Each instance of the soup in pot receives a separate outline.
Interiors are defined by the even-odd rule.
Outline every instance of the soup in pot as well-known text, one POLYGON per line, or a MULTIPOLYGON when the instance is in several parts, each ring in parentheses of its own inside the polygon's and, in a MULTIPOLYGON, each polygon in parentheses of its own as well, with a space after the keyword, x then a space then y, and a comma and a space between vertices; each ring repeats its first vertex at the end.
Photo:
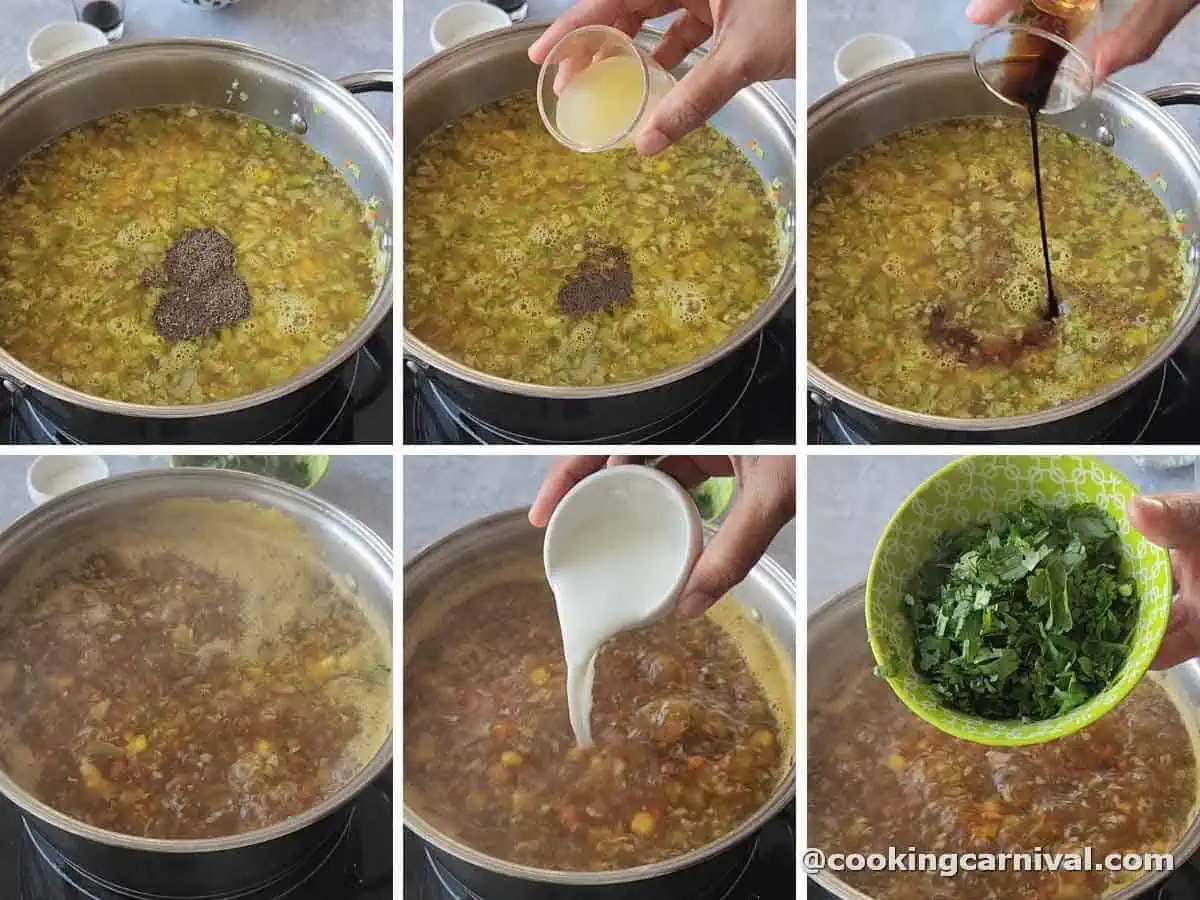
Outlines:
MULTIPOLYGON (((896 698, 887 683, 867 669, 845 683, 836 695, 813 698, 809 706, 808 843, 829 853, 888 854, 888 847, 934 853, 1077 853, 1090 846, 1097 865, 1112 853, 1167 853, 1191 823, 1197 800, 1197 766, 1192 736, 1172 698, 1154 677, 1145 678, 1123 703, 1087 729, 1050 743, 1020 748, 991 747, 955 739, 921 720, 896 698)), ((1094 900, 1137 874, 1100 871, 1012 871, 962 871, 950 879, 936 871, 837 873, 837 877, 878 900, 1094 900)))
POLYGON ((222 536, 206 530, 202 548, 186 532, 200 527, 211 503, 177 507, 175 523, 152 518, 57 555, 53 561, 24 571, 0 593, 0 765, 21 787, 61 813, 100 828, 129 835, 173 839, 214 838, 252 831, 284 821, 323 802, 359 773, 378 751, 390 728, 390 656, 386 633, 341 577, 305 560, 304 537, 281 529, 279 515, 245 504, 219 504, 222 536), (263 535, 282 534, 290 551, 266 553, 263 535))
POLYGON ((784 254, 774 190, 769 193, 748 159, 713 127, 702 128, 659 156, 645 159, 632 150, 591 154, 569 151, 552 137, 541 120, 532 92, 523 92, 489 104, 438 129, 410 156, 405 177, 405 324, 416 337, 461 364, 495 376, 532 384, 588 386, 634 381, 691 361, 729 338, 770 295, 784 254))
POLYGON ((991 418, 1031 413, 1087 396, 1135 369, 1168 336, 1191 282, 1185 270, 1181 225, 1133 170, 1104 148, 1042 123, 1039 144, 1054 287, 1065 313, 1051 324, 1045 320, 1048 301, 1027 121, 980 117, 948 121, 901 133, 872 144, 823 176, 810 202, 808 224, 808 359, 837 381, 878 401, 915 412, 963 418, 991 418))
POLYGON ((593 871, 626 868, 668 859, 726 836, 770 800, 791 761, 791 732, 784 694, 737 636, 745 626, 728 599, 699 619, 670 618, 645 629, 620 635, 606 644, 597 659, 592 714, 593 747, 577 746, 568 720, 563 649, 553 596, 546 584, 529 581, 491 587, 455 606, 415 648, 405 666, 405 801, 448 834, 479 851, 511 862, 557 870, 593 871))
MULTIPOLYGON (((41 375, 88 394, 120 401, 154 405, 191 404, 230 399, 281 383, 330 354, 365 316, 378 287, 380 255, 373 230, 374 204, 361 205, 343 175, 300 139, 238 113, 201 108, 163 107, 116 113, 71 130, 24 159, 12 175, 0 206, 0 346, 41 375), (214 237, 235 281, 232 298, 213 296, 213 304, 234 303, 238 308, 225 328, 193 330, 163 329, 155 312, 174 286, 146 274, 171 261, 168 248, 195 231, 214 237)), ((214 310, 198 309, 194 316, 213 318, 214 310)))

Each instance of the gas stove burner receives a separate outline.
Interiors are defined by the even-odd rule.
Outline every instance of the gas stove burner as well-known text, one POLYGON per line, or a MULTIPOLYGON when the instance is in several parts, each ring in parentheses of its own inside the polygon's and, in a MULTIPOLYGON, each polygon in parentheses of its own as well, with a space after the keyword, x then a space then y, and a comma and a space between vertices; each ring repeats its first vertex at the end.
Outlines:
MULTIPOLYGON (((753 840, 729 852, 735 855, 726 874, 716 877, 699 891, 685 894, 667 890, 652 895, 665 900, 776 900, 781 897, 790 897, 795 893, 796 875, 795 832, 794 827, 795 805, 794 800, 785 810, 765 824, 753 840)), ((518 884, 497 895, 481 895, 462 884, 439 859, 438 853, 407 828, 404 832, 405 859, 411 861, 405 867, 403 897, 407 900, 520 900, 528 896, 528 889, 518 884)), ((651 896, 646 891, 637 896, 651 896)))
MULTIPOLYGON (((757 839, 742 863, 731 875, 728 879, 723 879, 707 888, 702 893, 683 898, 673 898, 673 900, 739 900, 747 895, 739 890, 755 862, 757 839)), ((425 862, 433 879, 433 884, 440 893, 432 893, 427 900, 489 900, 464 886, 440 864, 429 848, 425 848, 425 862)), ((424 894, 417 900, 426 900, 424 894)))
MULTIPOLYGON (((586 441, 586 443, 615 444, 646 443, 674 443, 664 437, 671 433, 698 431, 700 435, 689 443, 701 443, 722 425, 745 396, 754 379, 762 353, 762 338, 756 342, 752 361, 739 375, 735 373, 716 390, 666 423, 657 423, 644 429, 613 434, 586 441), (737 395, 731 400, 727 399, 730 383, 734 386, 737 395), (715 415, 716 422, 706 424, 715 415)), ((555 443, 508 431, 498 425, 493 425, 457 407, 434 382, 429 381, 428 389, 439 414, 450 418, 477 444, 522 444, 555 443)))
MULTIPOLYGON (((1187 444, 1196 442, 1194 431, 1200 419, 1200 400, 1184 357, 1170 359, 1157 376, 1157 386, 1152 384, 1131 407, 1106 429, 1090 438, 1090 443, 1143 444, 1187 444)), ((836 407, 810 397, 808 406, 809 442, 817 444, 850 445, 866 445, 871 443, 854 429, 838 411, 836 407)))
MULTIPOLYGON (((161 900, 179 895, 163 895, 128 890, 92 875, 73 864, 26 822, 25 827, 26 844, 20 857, 22 900, 142 900, 161 900)), ((290 897, 325 896, 301 891, 312 883, 338 852, 349 848, 354 820, 353 812, 344 827, 334 833, 293 869, 285 872, 268 884, 221 894, 205 895, 204 900, 280 900, 290 897)))
MULTIPOLYGON (((203 900, 391 900, 393 893, 391 767, 358 796, 343 825, 335 828, 299 862, 283 871, 268 884, 254 884, 228 893, 203 893, 203 900)), ((0 896, 5 900, 163 900, 181 897, 177 886, 167 886, 168 894, 135 892, 85 872, 49 843, 14 806, 0 796, 0 896)))
POLYGON ((566 443, 589 444, 698 444, 793 443, 795 434, 794 345, 788 343, 786 326, 764 328, 757 339, 745 346, 735 370, 699 401, 668 419, 643 428, 572 441, 552 441, 518 433, 495 422, 488 422, 463 409, 434 378, 405 367, 406 400, 405 438, 408 443, 501 445, 566 443))
MULTIPOLYGON (((390 314, 374 334, 341 367, 303 389, 306 406, 285 423, 261 434, 235 435, 223 440, 227 443, 305 445, 367 443, 391 444, 393 439, 392 403, 391 320, 390 314)), ((0 391, 0 443, 23 445, 79 445, 91 443, 127 443, 126 439, 107 439, 101 428, 99 434, 74 434, 39 402, 36 393, 10 388, 0 391)), ((203 422, 195 421, 197 432, 165 443, 212 443, 213 437, 204 435, 203 422)))

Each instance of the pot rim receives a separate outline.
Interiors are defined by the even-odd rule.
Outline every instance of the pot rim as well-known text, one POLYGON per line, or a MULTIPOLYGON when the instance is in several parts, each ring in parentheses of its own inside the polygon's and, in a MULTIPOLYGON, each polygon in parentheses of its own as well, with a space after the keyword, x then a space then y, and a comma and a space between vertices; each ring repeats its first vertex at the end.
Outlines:
MULTIPOLYGON (((806 360, 808 385, 811 390, 869 414, 906 425, 938 430, 981 433, 1033 428, 1067 419, 1093 409, 1132 389, 1162 367, 1200 323, 1200 277, 1199 273, 1193 280, 1189 297, 1179 308, 1172 329, 1164 340, 1133 370, 1095 392, 1060 405, 1020 415, 988 418, 961 418, 915 412, 875 400, 833 378, 810 361, 806 360)), ((961 52, 949 52, 923 56, 889 65, 834 90, 817 100, 808 108, 808 129, 843 113, 843 107, 883 86, 890 86, 908 70, 954 64, 970 66, 970 54, 961 52)), ((1114 95, 1120 103, 1131 105, 1150 117, 1184 152, 1193 167, 1200 172, 1200 147, 1181 125, 1149 97, 1110 80, 1096 87, 1094 93, 1114 95)))
MULTIPOLYGON (((542 883, 571 885, 577 887, 614 885, 649 880, 688 868, 734 847, 751 837, 795 798, 797 762, 794 749, 791 761, 768 801, 736 828, 718 840, 686 853, 655 863, 623 869, 602 871, 571 871, 546 869, 513 863, 478 851, 445 835, 404 802, 403 823, 427 843, 459 860, 498 875, 542 883)), ((447 547, 476 532, 486 532, 497 526, 505 526, 516 520, 527 522, 529 507, 516 507, 476 519, 427 545, 411 557, 404 565, 404 575, 436 554, 445 552, 447 547)), ((781 564, 767 554, 754 565, 793 598, 786 612, 794 629, 797 623, 796 580, 781 564)), ((711 538, 717 531, 712 526, 704 525, 705 538, 711 538)))
MULTIPOLYGON (((304 489, 265 476, 230 470, 200 469, 154 469, 107 478, 64 493, 27 512, 0 534, 0 558, 19 552, 21 545, 74 511, 103 503, 105 495, 119 495, 125 485, 161 483, 165 486, 209 482, 243 483, 245 496, 284 498, 321 518, 336 522, 343 535, 350 535, 390 572, 394 572, 393 551, 372 529, 328 501, 304 489)), ((391 764, 393 757, 393 730, 391 726, 377 752, 358 773, 331 796, 302 813, 265 828, 224 837, 179 839, 139 837, 97 827, 61 813, 15 783, 5 770, 0 769, 0 792, 22 811, 55 828, 86 840, 128 850, 174 854, 206 854, 262 844, 298 831, 321 820, 355 798, 391 764)))
MULTIPOLYGON (((463 381, 503 393, 551 399, 598 399, 636 394, 678 382, 704 369, 740 348, 776 315, 796 293, 796 240, 792 240, 768 297, 736 331, 715 347, 685 363, 641 379, 613 384, 592 386, 541 385, 490 375, 457 362, 416 337, 404 326, 404 350, 422 363, 463 381)), ((405 94, 413 81, 437 76, 440 70, 460 68, 476 48, 528 32, 545 31, 550 21, 536 21, 490 32, 435 55, 412 69, 404 78, 405 94)), ((796 116, 776 91, 766 83, 756 83, 743 89, 756 95, 791 137, 792 163, 795 168, 797 152, 796 116)), ((661 40, 665 31, 644 25, 637 35, 643 39, 661 40)), ((683 65, 690 65, 708 54, 702 47, 689 54, 683 65)), ((795 219, 794 209, 789 219, 795 219)))
MULTIPOLYGON (((15 382, 15 389, 32 388, 72 404, 105 413, 142 418, 165 419, 198 418, 225 414, 259 406, 293 393, 335 370, 360 349, 392 309, 394 257, 392 227, 383 233, 388 255, 387 265, 364 317, 345 339, 325 357, 281 383, 231 399, 193 404, 156 405, 115 400, 88 394, 48 378, 16 359, 6 350, 0 347, 0 376, 7 382, 15 382)), ((69 56, 28 76, 6 93, 0 94, 0 123, 15 106, 37 102, 42 84, 66 72, 104 66, 111 57, 153 56, 187 50, 252 58, 341 98, 371 137, 380 156, 394 161, 394 146, 390 136, 370 110, 339 82, 312 69, 245 43, 227 40, 184 37, 136 41, 69 56)), ((389 161, 389 185, 394 189, 394 172, 389 161)))
MULTIPOLYGON (((810 610, 806 617, 806 628, 813 622, 833 613, 839 607, 850 602, 858 602, 865 606, 867 583, 863 580, 829 596, 816 607, 810 610)), ((1104 900, 1134 900, 1167 878, 1174 871, 1166 869, 1159 871, 1151 869, 1140 877, 1126 883, 1104 895, 1104 900)), ((843 900, 878 900, 874 896, 861 891, 847 883, 830 870, 824 869, 814 872, 805 872, 806 876, 830 893, 843 900)), ((1178 843, 1167 852, 1176 860, 1190 858, 1200 847, 1200 816, 1194 810, 1192 821, 1178 843)), ((1194 667, 1200 666, 1194 659, 1188 664, 1194 667)), ((866 642, 866 627, 863 623, 863 637, 866 642)))

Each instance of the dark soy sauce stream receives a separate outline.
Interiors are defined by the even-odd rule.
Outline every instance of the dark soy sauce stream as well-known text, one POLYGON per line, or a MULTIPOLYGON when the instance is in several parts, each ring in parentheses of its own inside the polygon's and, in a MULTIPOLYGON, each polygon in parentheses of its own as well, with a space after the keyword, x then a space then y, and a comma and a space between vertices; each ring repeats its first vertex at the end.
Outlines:
POLYGON ((1045 106, 1060 65, 1066 54, 1066 49, 1054 42, 1033 34, 1019 34, 1013 40, 1014 53, 1005 62, 1005 94, 1020 101, 1026 108, 1029 116, 1035 184, 1048 298, 1047 320, 1057 319, 1061 313, 1059 301, 1054 291, 1043 195, 1038 135, 1038 116, 1045 106))

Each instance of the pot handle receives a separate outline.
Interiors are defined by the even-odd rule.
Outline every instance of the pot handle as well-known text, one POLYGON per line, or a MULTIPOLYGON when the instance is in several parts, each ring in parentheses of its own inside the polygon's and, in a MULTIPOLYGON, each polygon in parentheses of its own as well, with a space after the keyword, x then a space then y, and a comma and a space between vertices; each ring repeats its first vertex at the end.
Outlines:
POLYGON ((394 74, 392 70, 378 69, 348 75, 337 79, 336 83, 352 94, 358 94, 374 92, 382 92, 393 93, 394 85, 394 74))
POLYGON ((1145 96, 1158 105, 1164 107, 1182 105, 1200 106, 1200 83, 1180 82, 1159 87, 1146 92, 1145 96))

